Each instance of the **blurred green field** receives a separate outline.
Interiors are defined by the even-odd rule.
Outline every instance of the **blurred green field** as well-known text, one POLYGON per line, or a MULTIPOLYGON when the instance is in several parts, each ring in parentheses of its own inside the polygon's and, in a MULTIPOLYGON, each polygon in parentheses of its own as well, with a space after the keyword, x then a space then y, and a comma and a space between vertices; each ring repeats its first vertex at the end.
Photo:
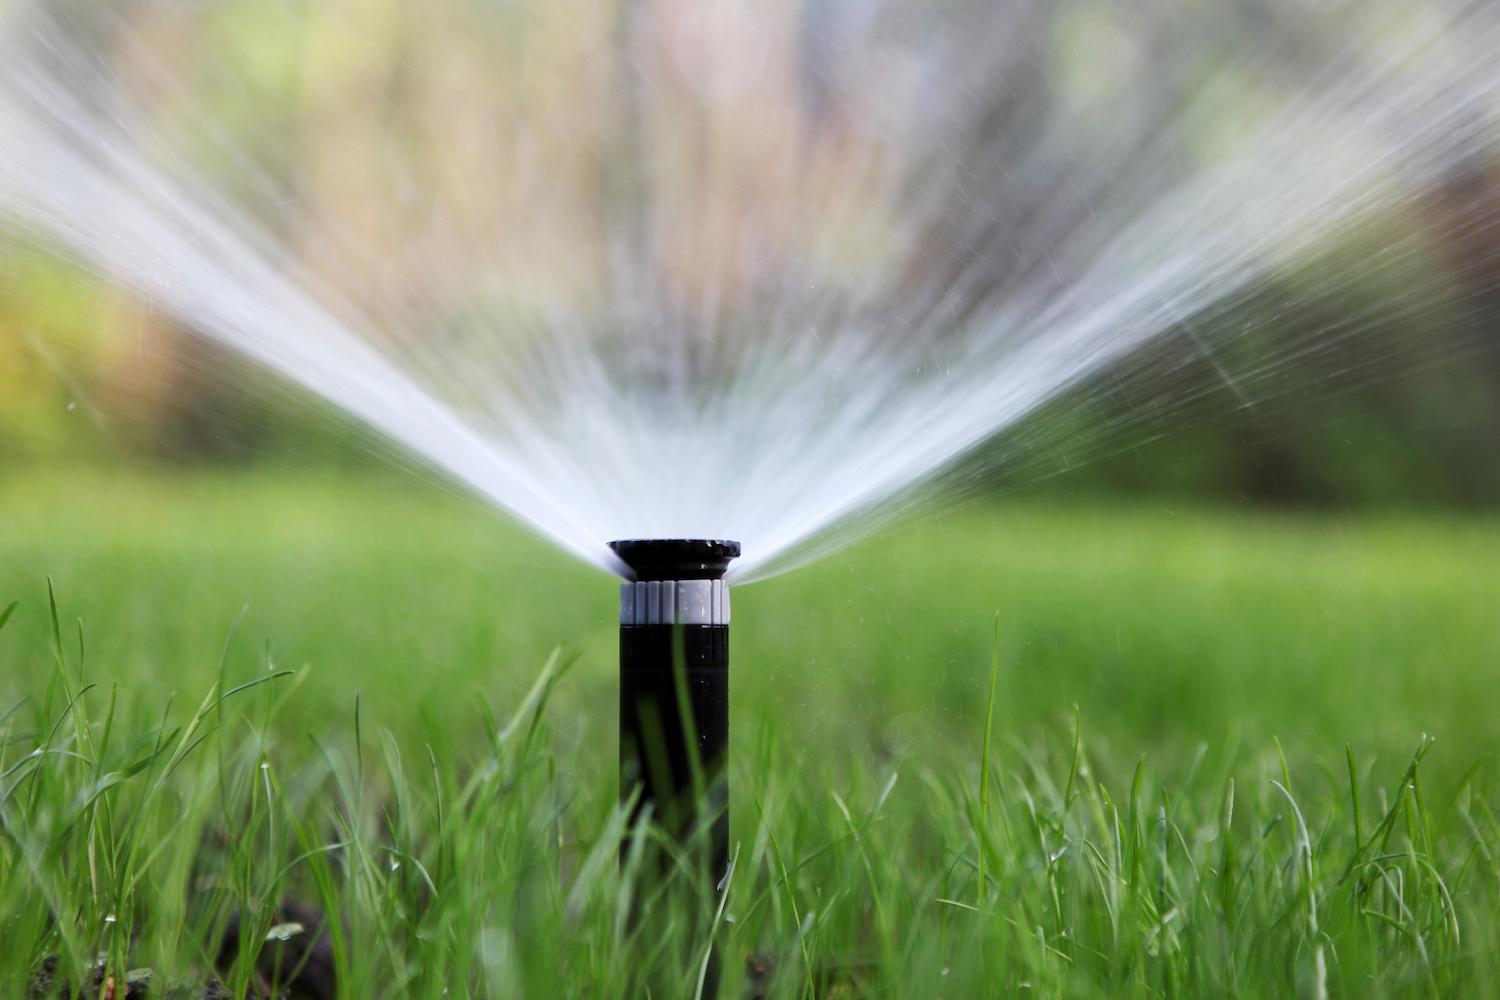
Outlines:
MULTIPOLYGON (((1440 740, 1428 763, 1439 773, 1457 773, 1497 744, 1500 716, 1500 523, 1490 518, 1306 515, 1037 503, 984 505, 903 527, 806 570, 736 590, 732 682, 734 747, 745 755, 764 719, 813 755, 973 754, 979 738, 996 611, 1001 625, 997 732, 1027 745, 1069 731, 1074 703, 1101 757, 1129 769, 1143 752, 1168 776, 1203 743, 1213 756, 1263 752, 1275 735, 1298 761, 1337 753, 1349 742, 1363 758, 1404 759, 1424 731, 1440 740)), ((483 740, 473 694, 504 705, 521 695, 552 648, 561 645, 582 655, 559 692, 557 720, 613 764, 615 584, 466 500, 398 473, 339 479, 281 472, 122 472, 44 468, 9 472, 0 482, 0 598, 23 601, 0 643, 0 693, 13 700, 48 670, 46 577, 53 578, 64 622, 82 619, 89 679, 122 684, 122 708, 154 721, 168 692, 195 701, 217 676, 225 639, 240 608, 247 609, 227 670, 231 681, 250 679, 273 663, 312 671, 281 719, 283 733, 320 736, 350 726, 357 689, 367 721, 404 742, 483 740)))

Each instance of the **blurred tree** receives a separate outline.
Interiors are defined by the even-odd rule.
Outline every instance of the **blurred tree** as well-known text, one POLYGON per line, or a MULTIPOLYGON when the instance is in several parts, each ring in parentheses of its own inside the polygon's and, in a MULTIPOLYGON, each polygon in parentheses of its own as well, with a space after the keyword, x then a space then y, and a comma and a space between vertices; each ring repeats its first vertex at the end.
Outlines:
POLYGON ((37 247, 0 240, 0 458, 33 457, 92 452, 103 421, 95 390, 97 349, 101 326, 108 311, 103 295, 88 295, 95 284, 87 273, 37 247))

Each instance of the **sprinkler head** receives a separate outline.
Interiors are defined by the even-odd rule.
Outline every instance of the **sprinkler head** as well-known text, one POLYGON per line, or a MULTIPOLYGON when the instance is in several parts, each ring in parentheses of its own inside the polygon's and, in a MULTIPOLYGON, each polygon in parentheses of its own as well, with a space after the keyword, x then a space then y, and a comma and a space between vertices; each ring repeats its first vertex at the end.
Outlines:
POLYGON ((730 560, 740 555, 740 544, 732 541, 683 539, 679 540, 622 540, 611 542, 610 546, 635 574, 635 581, 621 584, 621 626, 727 625, 729 620, 728 588, 722 581, 730 560))
POLYGON ((730 561, 740 555, 740 544, 735 541, 695 539, 631 539, 610 542, 609 546, 634 572, 636 581, 718 580, 723 577, 730 561))

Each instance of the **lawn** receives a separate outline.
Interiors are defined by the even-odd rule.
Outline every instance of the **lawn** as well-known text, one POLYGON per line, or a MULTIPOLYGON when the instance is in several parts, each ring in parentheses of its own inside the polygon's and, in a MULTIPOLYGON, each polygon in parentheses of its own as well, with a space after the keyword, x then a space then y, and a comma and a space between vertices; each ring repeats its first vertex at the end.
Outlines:
MULTIPOLYGON (((1031 501, 985 504, 899 528, 798 573, 736 590, 732 665, 732 839, 743 852, 718 931, 731 991, 887 996, 1060 993, 1071 995, 1472 995, 1491 984, 1500 835, 1484 797, 1497 787, 1490 764, 1461 781, 1500 738, 1500 527, 1493 519, 1399 515, 1339 516, 1031 501), (978 803, 991 657, 998 647, 990 785, 978 803), (1350 774, 1364 798, 1356 823, 1350 774)), ((285 921, 278 899, 325 906, 343 995, 630 995, 639 988, 691 996, 701 929, 676 895, 659 904, 657 924, 622 919, 631 878, 614 864, 614 583, 441 488, 401 476, 14 469, 0 476, 0 603, 22 601, 0 635, 0 692, 13 712, 0 782, 8 952, 0 983, 13 996, 52 953, 64 971, 103 951, 111 974, 150 964, 157 984, 201 983, 234 913, 245 948, 285 921), (192 719, 204 696, 289 670, 192 719), (45 579, 54 583, 65 666, 59 673, 45 579), (100 685, 67 708, 80 682, 100 685)), ((221 974, 253 984, 250 962, 222 962, 221 974)))

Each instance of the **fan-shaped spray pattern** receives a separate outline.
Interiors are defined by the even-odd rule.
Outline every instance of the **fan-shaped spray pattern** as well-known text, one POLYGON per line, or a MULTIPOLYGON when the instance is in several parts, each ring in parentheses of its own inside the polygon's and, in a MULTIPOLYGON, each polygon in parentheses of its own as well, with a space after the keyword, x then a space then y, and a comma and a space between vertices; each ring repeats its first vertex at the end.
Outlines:
POLYGON ((1411 199, 1494 139, 1500 31, 1486 5, 1401 20, 1401 5, 1346 7, 1336 31, 1315 12, 1283 25, 1307 54, 1292 69, 1271 63, 1288 39, 1255 40, 1233 16, 1167 6, 1147 17, 1114 5, 680 4, 663 0, 568 24, 538 12, 524 44, 459 2, 440 4, 390 52, 319 64, 315 40, 380 47, 350 24, 291 21, 270 28, 306 42, 305 88, 282 103, 301 129, 269 143, 280 172, 253 156, 245 133, 215 128, 211 77, 181 46, 208 15, 123 3, 85 15, 65 5, 18 5, 0 23, 0 209, 76 252, 190 326, 321 394, 584 560, 626 573, 605 542, 622 538, 739 538, 744 553, 727 579, 742 583, 807 561, 929 497, 945 468, 1054 397, 1183 322, 1411 199), (472 49, 494 44, 492 60, 453 56, 464 36, 472 49), (404 68, 408 93, 390 92, 404 68))

